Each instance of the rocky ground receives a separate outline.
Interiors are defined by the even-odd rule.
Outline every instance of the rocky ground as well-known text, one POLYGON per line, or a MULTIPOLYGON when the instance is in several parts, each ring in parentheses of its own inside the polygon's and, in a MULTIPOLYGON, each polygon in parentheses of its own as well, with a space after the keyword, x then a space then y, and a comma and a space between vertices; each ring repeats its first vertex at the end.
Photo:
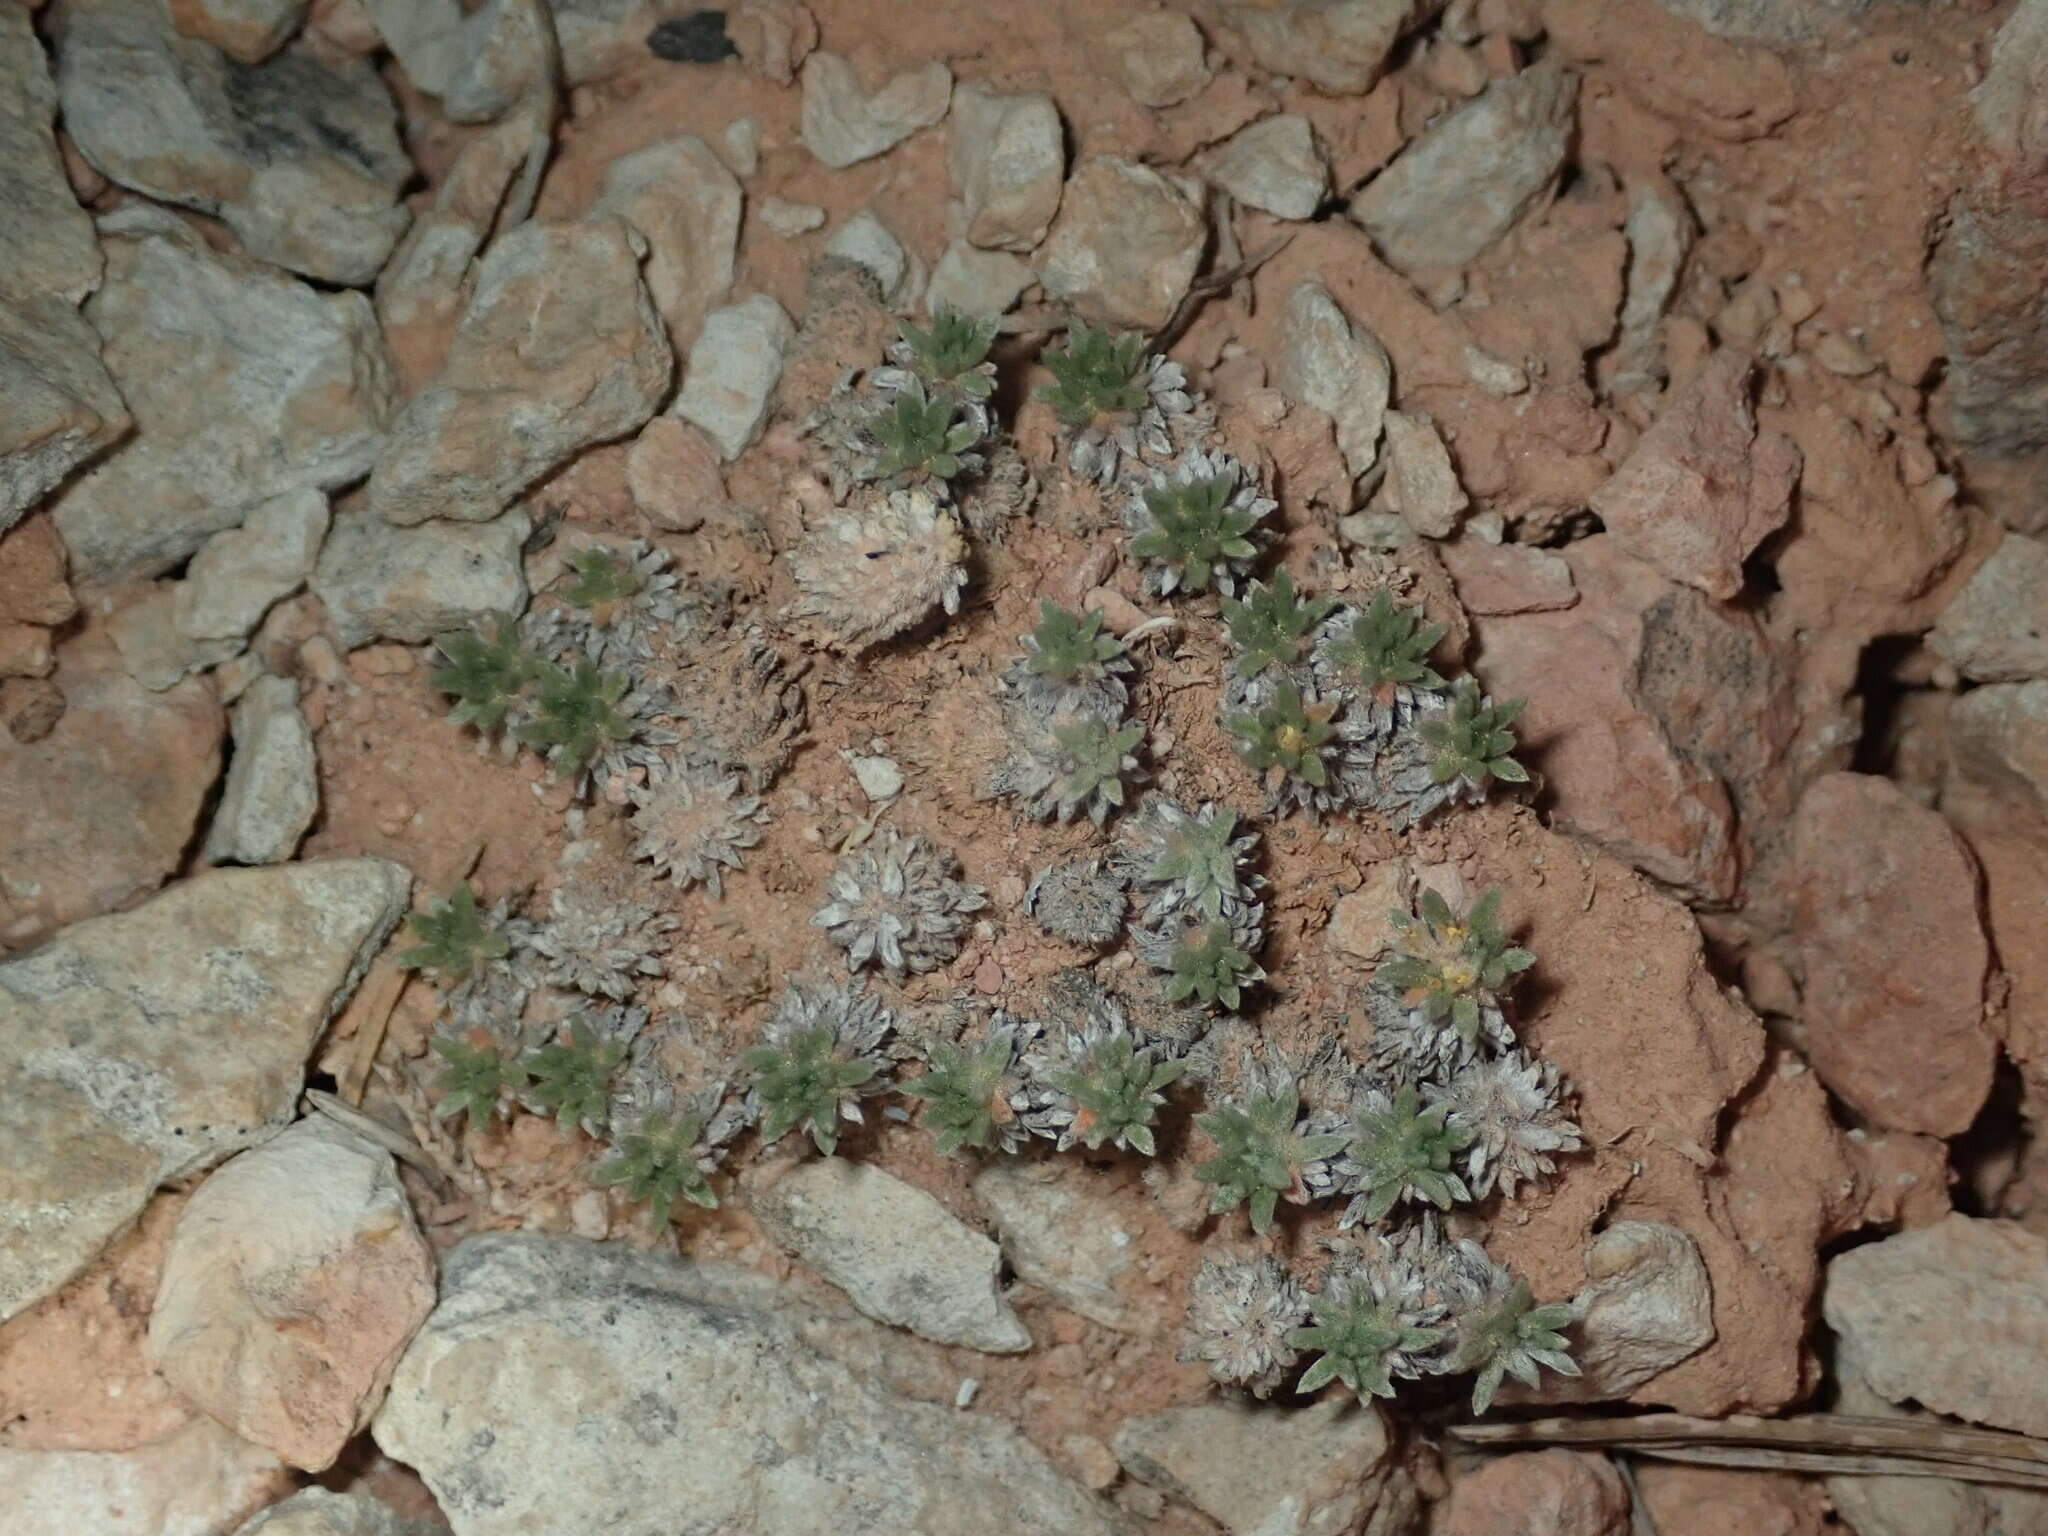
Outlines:
POLYGON ((742 1531, 1794 1533, 1961 1536, 2048 1528, 2024 1466, 1977 1482, 1929 1446, 2024 1458, 2048 1431, 2048 1173, 2033 1131, 2048 1075, 2048 0, 1283 0, 898 6, 881 0, 0 0, 0 1489, 0 1536, 742 1531), (1832 1455, 1702 1465, 1454 1433, 1486 1421, 1840 1413, 1884 1421, 1832 1455), (1210 488, 1231 523, 1207 542, 1173 523, 1210 488), (920 338, 938 316, 966 350, 944 365, 920 338))

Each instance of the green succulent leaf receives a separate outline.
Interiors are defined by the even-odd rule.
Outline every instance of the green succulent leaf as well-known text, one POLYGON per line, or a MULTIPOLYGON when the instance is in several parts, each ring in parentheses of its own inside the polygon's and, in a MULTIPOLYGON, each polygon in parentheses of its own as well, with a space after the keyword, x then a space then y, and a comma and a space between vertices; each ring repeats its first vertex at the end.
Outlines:
POLYGON ((622 1186, 631 1200, 648 1205, 649 1225, 657 1230, 666 1227, 677 1199, 708 1209, 718 1205, 699 1147, 707 1120, 700 1114, 649 1114, 635 1129, 621 1137, 612 1155, 598 1165, 592 1177, 601 1185, 622 1186))
POLYGON ((639 591, 640 579, 632 564, 608 548, 592 545, 577 551, 569 561, 575 578, 564 593, 567 601, 576 607, 593 610, 606 608, 631 598, 639 591))
POLYGON ((447 981, 462 978, 481 962, 504 957, 508 951, 508 942, 502 933, 486 924, 478 912, 474 892, 467 880, 457 884, 446 898, 430 900, 425 909, 408 915, 407 927, 419 943, 396 956, 398 965, 430 972, 447 981))
POLYGON ((1269 1230, 1279 1196, 1298 1191, 1301 1171, 1306 1162, 1338 1152, 1347 1140, 1342 1134, 1305 1136, 1298 1133, 1299 1093, 1292 1084, 1254 1092, 1242 1103, 1227 1101, 1197 1117, 1194 1124, 1216 1143, 1216 1156, 1194 1168, 1196 1178, 1213 1186, 1210 1213, 1221 1214, 1247 1203, 1253 1231, 1262 1235, 1269 1230))
POLYGON ((1220 606, 1232 641, 1240 653, 1233 668, 1238 677, 1249 680, 1274 667, 1291 667, 1303 659, 1315 628, 1336 607, 1334 598, 1298 599, 1289 573, 1282 568, 1269 586, 1253 582, 1242 600, 1223 599, 1220 606))
POLYGON ((1125 800, 1124 773, 1131 771, 1132 755, 1144 736, 1144 727, 1137 722, 1118 725, 1093 716, 1055 726, 1052 733, 1062 755, 1065 771, 1058 793, 1063 804, 1088 806, 1100 821, 1109 807, 1121 807, 1125 800))
POLYGON ((488 733, 501 724, 512 702, 534 677, 537 663, 520 642, 514 622, 501 616, 488 636, 469 629, 440 636, 434 644, 446 663, 429 673, 433 688, 457 700, 449 718, 458 724, 471 724, 488 733))
POLYGON ((986 1040, 972 1050, 944 1041, 933 1044, 926 1072, 903 1085, 906 1093, 925 1102, 921 1122, 933 1135, 940 1155, 951 1156, 964 1147, 985 1151, 999 1144, 1002 1126, 1014 1115, 1004 1093, 1005 1080, 1014 1062, 1016 1034, 1012 1027, 992 1030, 986 1040))
POLYGON ((1377 695, 1398 685, 1433 693, 1447 686, 1444 679, 1428 665, 1430 654, 1446 633, 1444 624, 1424 624, 1418 609, 1396 604, 1387 589, 1381 587, 1370 603, 1326 649, 1328 660, 1343 681, 1364 693, 1377 695))
POLYGON ((1432 753, 1431 778, 1436 783, 1462 782, 1481 789, 1494 778, 1511 783, 1528 782, 1528 772, 1512 756, 1517 740, 1508 728, 1524 708, 1527 700, 1513 700, 1498 706, 1482 698, 1476 681, 1469 676, 1460 678, 1452 688, 1450 709, 1419 722, 1418 733, 1432 753))
POLYGON ((1227 809, 1216 809, 1183 817, 1172 824, 1160 839, 1156 856, 1144 867, 1141 878, 1149 884, 1174 886, 1183 891, 1194 910, 1208 916, 1219 916, 1226 901, 1236 899, 1242 891, 1238 873, 1237 812, 1227 809))
POLYGON ((431 1046, 442 1061, 440 1093, 433 1107, 438 1119, 466 1115, 471 1129, 486 1127, 530 1081, 525 1063, 482 1030, 472 1030, 462 1037, 435 1035, 431 1046))
POLYGON ((1322 753, 1338 731, 1331 719, 1335 708, 1328 703, 1307 701, 1293 682, 1284 680, 1276 686, 1272 700, 1254 713, 1231 715, 1225 725, 1239 739, 1238 750, 1248 766, 1262 775, 1275 770, 1298 778, 1319 790, 1328 784, 1328 768, 1322 753))
POLYGON ((1136 533, 1128 545, 1133 556, 1170 567, 1178 574, 1178 585, 1193 592, 1207 591, 1218 566, 1232 560, 1251 559, 1257 549, 1247 536, 1260 520, 1254 511, 1232 504, 1241 486, 1237 472, 1228 471, 1204 477, 1150 486, 1141 495, 1150 526, 1136 533))
POLYGON ((1192 999, 1210 1007, 1219 1004, 1233 1011, 1241 1007, 1242 989, 1260 974, 1251 954, 1235 943, 1231 921, 1218 917, 1197 923, 1180 932, 1170 956, 1166 989, 1169 1001, 1180 1002, 1192 999))
POLYGON ((1039 621, 1027 642, 1027 667, 1033 673, 1065 684, 1098 680, 1124 652, 1124 645, 1115 635, 1102 633, 1103 615, 1094 608, 1077 615, 1047 600, 1041 600, 1039 621))
POLYGON ((1469 1189, 1452 1169, 1455 1154, 1473 1141, 1475 1132, 1448 1124, 1449 1102, 1423 1108, 1417 1088, 1407 1084, 1384 1107, 1368 1103, 1354 1112, 1346 1155, 1360 1189, 1360 1218, 1369 1223, 1381 1221, 1403 1199, 1424 1201, 1441 1209, 1471 1199, 1469 1189))
POLYGON ((1047 349, 1041 359, 1053 376, 1053 383, 1038 390, 1038 397, 1052 405, 1062 422, 1071 427, 1087 426, 1102 419, 1131 414, 1143 409, 1148 397, 1143 378, 1146 356, 1144 334, 1134 332, 1119 335, 1075 321, 1069 326, 1064 344, 1047 349))
POLYGON ((898 332, 911 354, 911 370, 934 393, 953 391, 972 399, 986 399, 993 391, 994 381, 982 370, 999 329, 999 320, 993 316, 977 318, 942 306, 933 314, 931 326, 922 328, 905 321, 898 332))
POLYGON ((1542 1366, 1568 1377, 1580 1376, 1580 1369, 1569 1355, 1570 1344, 1563 1332, 1572 1322, 1570 1305, 1561 1302, 1537 1306, 1527 1282, 1517 1279, 1505 1294, 1459 1316, 1451 1368, 1477 1372, 1472 1401, 1475 1416, 1487 1412, 1504 1378, 1510 1376, 1530 1387, 1538 1385, 1542 1366))
POLYGON ((1426 1351, 1441 1342, 1441 1330, 1407 1326, 1395 1306, 1376 1299, 1366 1287, 1334 1287, 1308 1299, 1314 1324, 1294 1331, 1289 1340, 1296 1348, 1321 1352, 1297 1384, 1300 1393, 1314 1392, 1333 1380, 1340 1380, 1360 1396, 1393 1397, 1390 1366, 1395 1355, 1426 1351))
POLYGON ((532 1080, 528 1092, 533 1101, 554 1116, 559 1127, 566 1131, 580 1125, 601 1128, 608 1116, 610 1079, 625 1054, 625 1045, 606 1040, 579 1019, 554 1040, 529 1052, 524 1062, 532 1080))
POLYGON ((1179 1077, 1187 1065, 1183 1059, 1159 1059, 1152 1047, 1139 1047, 1131 1035, 1116 1032, 1096 1040, 1074 1066, 1048 1073, 1048 1083, 1075 1103, 1074 1136, 1092 1150, 1107 1142, 1128 1146, 1144 1155, 1157 1155, 1153 1127, 1157 1109, 1165 1102, 1163 1089, 1179 1077))
POLYGON ((929 397, 922 380, 913 373, 908 385, 895 393, 889 405, 870 422, 868 430, 878 450, 868 474, 874 479, 928 475, 942 480, 958 474, 964 466, 964 457, 973 447, 978 435, 975 423, 960 418, 958 407, 949 399, 929 397))
POLYGON ((1476 1039, 1481 1026, 1481 999, 1499 993, 1509 980, 1535 963, 1533 953, 1511 944, 1500 922, 1501 892, 1496 888, 1484 892, 1465 915, 1454 914, 1439 893, 1427 888, 1422 895, 1419 918, 1397 910, 1389 916, 1396 933, 1397 953, 1382 962, 1379 977, 1401 991, 1403 1004, 1435 1022, 1449 1019, 1468 1042, 1476 1039))
POLYGON ((635 728, 632 719, 616 707, 630 687, 630 679, 622 673, 601 672, 589 659, 579 659, 569 668, 543 663, 538 667, 539 689, 534 718, 521 734, 528 745, 558 754, 558 776, 569 777, 592 764, 610 744, 630 738, 635 728))
POLYGON ((830 1027, 819 1025, 798 1031, 782 1044, 755 1047, 743 1059, 754 1076, 754 1091, 763 1108, 760 1134, 763 1145, 773 1144, 796 1128, 805 1129, 820 1153, 831 1155, 836 1149, 843 1102, 876 1078, 883 1064, 874 1056, 844 1056, 830 1027))

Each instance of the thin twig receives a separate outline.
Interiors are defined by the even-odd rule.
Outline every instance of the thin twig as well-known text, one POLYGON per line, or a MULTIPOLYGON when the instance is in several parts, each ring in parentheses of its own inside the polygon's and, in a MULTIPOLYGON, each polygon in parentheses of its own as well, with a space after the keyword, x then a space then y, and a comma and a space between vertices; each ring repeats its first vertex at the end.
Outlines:
POLYGON ((2027 1436, 1919 1420, 1824 1414, 1795 1415, 1775 1420, 1742 1415, 1720 1420, 1657 1413, 1620 1419, 1560 1418, 1453 1426, 1448 1435, 1476 1448, 1550 1444, 1601 1447, 1677 1461, 1853 1475, 1939 1476, 1961 1480, 2048 1488, 2048 1442, 2027 1436))
POLYGON ((414 1139, 322 1090, 308 1088, 304 1095, 308 1107, 382 1147, 420 1172, 434 1189, 437 1196, 445 1201, 453 1197, 454 1187, 444 1172, 414 1139))

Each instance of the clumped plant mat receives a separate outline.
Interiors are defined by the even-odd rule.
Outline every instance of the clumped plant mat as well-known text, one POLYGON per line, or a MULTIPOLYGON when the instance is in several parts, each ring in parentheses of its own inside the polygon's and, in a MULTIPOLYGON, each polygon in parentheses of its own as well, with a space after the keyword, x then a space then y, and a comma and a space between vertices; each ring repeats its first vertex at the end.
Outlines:
POLYGON ((1616 1419, 1564 1417, 1451 1426, 1446 1437, 1471 1449, 1504 1451, 1553 1446, 1603 1450, 1708 1466, 1835 1475, 1923 1476, 2048 1490, 2048 1441, 2006 1432, 1868 1416, 1806 1413, 1773 1420, 1745 1415, 1709 1419, 1677 1414, 1655 1414, 1616 1419))

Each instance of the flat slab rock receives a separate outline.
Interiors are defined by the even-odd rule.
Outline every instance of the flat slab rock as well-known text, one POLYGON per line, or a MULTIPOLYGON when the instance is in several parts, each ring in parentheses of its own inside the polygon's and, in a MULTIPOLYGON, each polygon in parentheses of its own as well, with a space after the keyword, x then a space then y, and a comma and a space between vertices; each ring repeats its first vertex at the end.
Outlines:
POLYGON ((189 558, 216 532, 239 525, 250 508, 291 491, 336 489, 360 479, 376 460, 393 400, 389 360, 369 299, 357 292, 321 292, 260 263, 211 251, 187 225, 161 209, 130 203, 99 221, 108 273, 84 313, 105 343, 103 359, 136 423, 136 433, 68 485, 54 502, 54 516, 71 556, 72 579, 82 584, 161 574, 189 558))
POLYGON ((23 1452, 0 1447, 0 1489, 4 1489, 6 1536, 218 1536, 278 1497, 289 1485, 289 1473, 275 1457, 199 1415, 175 1431, 145 1445, 124 1451, 45 1450, 23 1452))
POLYGON ((1951 1214, 1939 1222, 1848 1251, 1829 1264, 1822 1308, 1827 1324, 1852 1344, 1868 1386, 1889 1402, 1912 1402, 1968 1421, 2034 1436, 2048 1435, 2048 1379, 2040 1365, 2048 1350, 2048 1239, 2012 1223, 1951 1214))
POLYGON ((398 195, 414 171, 398 137, 396 104, 371 63, 302 42, 259 64, 238 64, 209 44, 174 31, 162 0, 71 0, 59 41, 57 81, 67 127, 92 166, 123 187, 222 218, 251 256, 324 281, 364 285, 372 280, 411 220, 398 195))
POLYGON ((1114 1439, 1114 1453, 1129 1474, 1201 1510, 1235 1536, 1343 1536, 1355 1532, 1390 1533, 1409 1529, 1420 1507, 1408 1475, 1390 1463, 1386 1421, 1377 1404, 1326 1399, 1300 1411, 1220 1397, 1126 1421, 1114 1439))
POLYGON ((202 1170, 269 1135, 291 1118, 312 1043, 406 908, 411 878, 399 865, 377 859, 348 859, 209 873, 174 887, 133 911, 77 923, 34 952, 0 966, 0 1322, 57 1289, 134 1220, 158 1185, 202 1170))
POLYGON ((752 1197, 752 1211, 768 1234, 844 1291, 862 1313, 879 1321, 902 1326, 936 1342, 1006 1353, 1028 1350, 1032 1338, 999 1293, 1000 1249, 988 1238, 967 1228, 934 1198, 877 1167, 847 1159, 829 1158, 802 1165, 752 1197))
POLYGON ((388 1152, 353 1131, 317 1114, 232 1159, 203 1182, 180 1215, 149 1321, 149 1352, 159 1369, 187 1401, 297 1468, 324 1471, 368 1420, 403 1349, 434 1304, 434 1263, 388 1152))
POLYGON ((107 632, 87 631, 57 648, 54 679, 66 706, 51 731, 28 744, 0 735, 0 947, 19 948, 39 940, 64 925, 127 905, 157 888, 178 867, 219 770, 225 722, 212 683, 197 678, 154 693, 131 677, 107 632))
POLYGON ((812 1342, 829 1320, 762 1276, 718 1265, 688 1265, 572 1238, 510 1233, 471 1237, 445 1257, 441 1302, 401 1361, 373 1431, 380 1447, 422 1474, 458 1536, 674 1536, 811 1536, 820 1531, 904 1531, 926 1536, 976 1536, 1013 1527, 1024 1510, 1031 1528, 1077 1536, 1111 1536, 1124 1530, 1114 1511, 1069 1480, 1007 1422, 892 1393, 873 1370, 855 1369, 812 1342))

